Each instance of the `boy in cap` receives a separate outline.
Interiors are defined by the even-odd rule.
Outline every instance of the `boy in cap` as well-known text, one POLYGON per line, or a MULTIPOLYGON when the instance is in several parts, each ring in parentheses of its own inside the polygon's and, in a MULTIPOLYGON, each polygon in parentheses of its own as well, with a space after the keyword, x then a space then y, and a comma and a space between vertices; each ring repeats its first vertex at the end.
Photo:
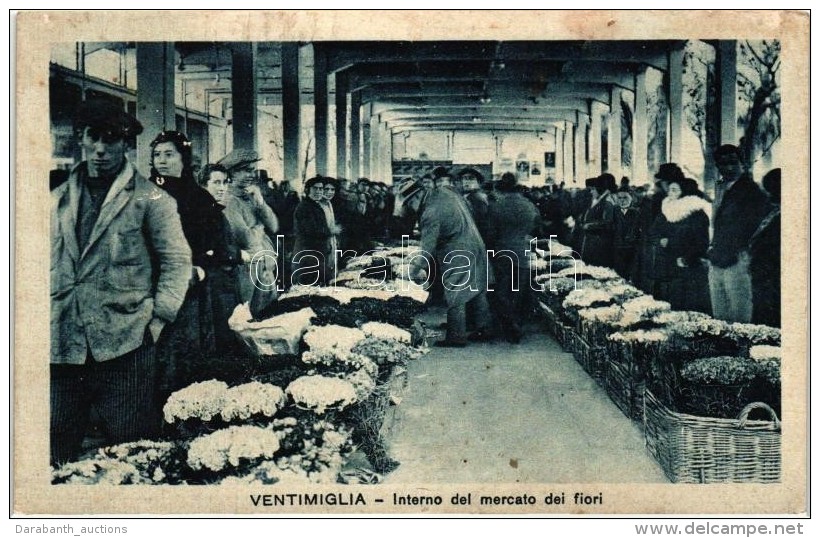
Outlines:
POLYGON ((56 465, 78 458, 93 405, 105 425, 111 444, 139 439, 156 433, 160 418, 153 415, 156 363, 153 347, 165 325, 174 320, 186 294, 192 269, 191 251, 184 235, 174 199, 139 174, 127 158, 128 142, 143 130, 139 122, 112 102, 88 101, 80 107, 73 126, 86 159, 73 169, 67 181, 52 192, 53 215, 51 221, 51 365, 50 369, 51 437, 51 464, 56 465))

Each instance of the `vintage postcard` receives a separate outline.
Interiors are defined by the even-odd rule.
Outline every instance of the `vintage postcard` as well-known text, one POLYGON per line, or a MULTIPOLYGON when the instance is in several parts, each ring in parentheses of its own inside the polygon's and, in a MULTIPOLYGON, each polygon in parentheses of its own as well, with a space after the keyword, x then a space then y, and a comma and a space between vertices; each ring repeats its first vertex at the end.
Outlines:
POLYGON ((16 14, 15 297, 13 376, 13 513, 21 516, 99 514, 212 515, 367 514, 603 516, 705 514, 805 516, 808 512, 808 369, 809 15, 791 11, 29 11, 16 14))

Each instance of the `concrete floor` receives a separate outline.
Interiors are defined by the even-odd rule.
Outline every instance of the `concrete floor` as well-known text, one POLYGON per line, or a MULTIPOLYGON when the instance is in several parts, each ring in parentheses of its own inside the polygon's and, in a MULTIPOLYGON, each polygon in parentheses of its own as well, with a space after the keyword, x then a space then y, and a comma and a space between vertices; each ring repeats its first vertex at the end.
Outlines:
MULTIPOLYGON (((527 335, 519 346, 502 341, 471 344, 464 349, 431 348, 431 353, 408 366, 408 383, 403 399, 388 422, 385 434, 392 456, 402 464, 385 478, 384 484, 417 483, 668 483, 662 470, 644 447, 643 435, 638 426, 622 414, 598 385, 535 319, 527 328, 527 335)), ((434 310, 425 319, 429 327, 436 327, 444 318, 443 310, 434 310)))

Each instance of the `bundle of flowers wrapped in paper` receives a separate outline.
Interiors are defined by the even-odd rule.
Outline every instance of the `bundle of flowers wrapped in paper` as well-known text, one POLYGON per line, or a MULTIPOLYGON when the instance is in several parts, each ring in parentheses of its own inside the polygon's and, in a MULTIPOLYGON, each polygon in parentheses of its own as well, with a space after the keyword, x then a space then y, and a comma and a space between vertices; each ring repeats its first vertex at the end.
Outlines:
POLYGON ((733 332, 730 323, 712 318, 690 321, 685 321, 668 326, 669 333, 668 354, 676 356, 680 361, 706 357, 723 356, 740 356, 740 349, 736 336, 733 332))
POLYGON ((681 370, 682 381, 679 397, 675 403, 677 409, 681 412, 695 415, 722 418, 736 418, 743 408, 757 399, 755 392, 754 382, 761 372, 759 364, 749 358, 732 356, 718 356, 694 359, 684 364, 681 370))
POLYGON ((292 355, 298 353, 298 347, 302 334, 310 325, 310 320, 317 314, 310 308, 304 308, 279 314, 263 319, 256 320, 252 317, 248 302, 237 306, 228 321, 229 327, 240 336, 254 354, 267 356, 286 355, 292 355))
POLYGON ((143 440, 101 448, 92 456, 73 462, 67 463, 52 471, 52 484, 104 484, 108 485, 180 483, 182 481, 184 452, 177 443, 173 442, 143 440))
POLYGON ((186 460, 189 467, 195 471, 205 471, 211 473, 218 473, 226 471, 238 474, 264 460, 271 460, 280 448, 279 435, 270 428, 250 425, 228 427, 194 439, 190 442, 186 460))
POLYGON ((358 397, 356 389, 350 381, 333 377, 328 377, 320 375, 310 375, 300 377, 288 385, 286 392, 300 409, 310 410, 319 415, 323 414, 330 410, 340 410, 358 401, 358 397))

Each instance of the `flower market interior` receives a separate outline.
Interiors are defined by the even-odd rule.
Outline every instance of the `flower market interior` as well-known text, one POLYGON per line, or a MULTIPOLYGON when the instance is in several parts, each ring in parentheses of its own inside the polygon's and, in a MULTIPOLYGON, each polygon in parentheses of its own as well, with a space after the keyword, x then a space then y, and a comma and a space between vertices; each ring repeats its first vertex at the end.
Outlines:
POLYGON ((52 144, 50 440, 52 484, 161 484, 660 483, 777 482, 781 480, 780 301, 780 42, 771 40, 185 42, 82 42, 53 44, 48 77, 52 144))

